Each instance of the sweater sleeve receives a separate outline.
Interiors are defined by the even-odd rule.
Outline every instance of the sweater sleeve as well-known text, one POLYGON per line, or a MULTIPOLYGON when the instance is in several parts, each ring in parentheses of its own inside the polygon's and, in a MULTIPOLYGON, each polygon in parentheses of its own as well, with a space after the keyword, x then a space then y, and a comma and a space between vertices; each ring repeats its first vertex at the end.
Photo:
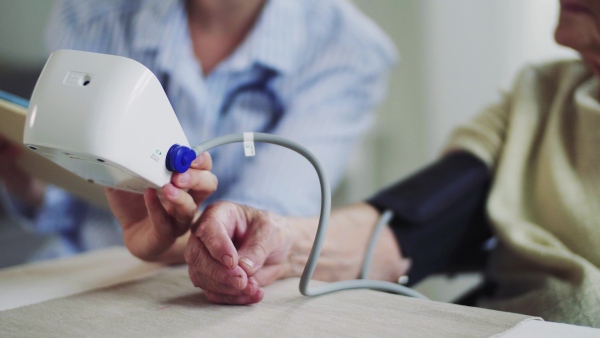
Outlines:
POLYGON ((485 163, 488 168, 493 170, 499 156, 505 139, 509 118, 509 112, 510 96, 505 93, 499 103, 491 105, 486 108, 478 115, 468 122, 456 128, 452 133, 444 149, 444 154, 460 151, 465 151, 471 153, 485 163))

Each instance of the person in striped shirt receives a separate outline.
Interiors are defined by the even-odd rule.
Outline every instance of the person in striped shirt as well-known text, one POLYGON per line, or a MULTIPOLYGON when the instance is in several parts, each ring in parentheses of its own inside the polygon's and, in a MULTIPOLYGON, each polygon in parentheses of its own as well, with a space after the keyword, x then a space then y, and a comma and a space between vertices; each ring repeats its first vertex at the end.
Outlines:
MULTIPOLYGON (((194 145, 217 136, 235 132, 260 131, 278 134, 305 145, 321 159, 335 188, 343 176, 347 160, 358 139, 369 126, 373 117, 371 113, 385 95, 387 73, 397 58, 394 46, 378 27, 346 0, 166 0, 128 1, 124 0, 90 1, 60 0, 53 11, 46 34, 49 51, 71 49, 127 56, 140 62, 158 75, 190 143, 194 145)), ((244 158, 241 147, 225 146, 210 152, 212 170, 219 182, 218 188, 205 202, 228 200, 274 211, 286 215, 311 215, 319 208, 319 184, 311 166, 300 156, 272 145, 258 145, 256 157, 244 158)), ((99 209, 52 186, 45 186, 32 178, 21 178, 6 185, 11 196, 10 201, 14 214, 28 221, 36 232, 57 234, 55 242, 32 255, 32 259, 51 258, 122 243, 121 228, 109 211, 99 209)), ((113 210, 121 219, 142 218, 148 221, 146 230, 151 231, 152 225, 141 195, 129 198, 140 205, 140 214, 133 215, 127 205, 113 204, 113 210)), ((0 164, 5 181, 17 170, 5 156, 0 164)), ((108 197, 124 194, 115 192, 108 197)))

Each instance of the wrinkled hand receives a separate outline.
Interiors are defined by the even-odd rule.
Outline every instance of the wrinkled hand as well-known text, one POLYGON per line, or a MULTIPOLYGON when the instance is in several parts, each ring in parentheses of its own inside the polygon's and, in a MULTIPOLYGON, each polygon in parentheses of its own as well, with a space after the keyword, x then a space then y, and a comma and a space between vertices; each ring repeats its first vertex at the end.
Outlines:
POLYGON ((174 246, 175 241, 186 233, 199 215, 198 209, 200 205, 217 187, 217 177, 209 171, 212 169, 212 161, 210 155, 205 152, 193 161, 189 170, 184 173, 173 173, 171 182, 162 187, 162 200, 155 189, 148 189, 143 196, 134 193, 107 188, 106 193, 111 208, 123 229, 123 236, 125 244, 131 253, 141 259, 148 261, 160 261, 166 263, 176 263, 182 261, 183 251, 183 244, 179 253, 174 246))
POLYGON ((212 302, 228 304, 249 304, 259 302, 264 297, 264 291, 260 288, 284 276, 289 268, 287 260, 291 245, 292 237, 285 218, 269 212, 262 211, 228 202, 219 202, 207 207, 202 214, 197 228, 192 230, 184 256, 189 266, 189 275, 194 285, 203 289, 207 298, 212 302))
POLYGON ((22 169, 16 162, 22 154, 23 149, 7 140, 4 136, 0 134, 0 182, 3 182, 9 193, 19 199, 23 202, 35 207, 41 205, 44 196, 45 184, 41 181, 32 177, 22 169))

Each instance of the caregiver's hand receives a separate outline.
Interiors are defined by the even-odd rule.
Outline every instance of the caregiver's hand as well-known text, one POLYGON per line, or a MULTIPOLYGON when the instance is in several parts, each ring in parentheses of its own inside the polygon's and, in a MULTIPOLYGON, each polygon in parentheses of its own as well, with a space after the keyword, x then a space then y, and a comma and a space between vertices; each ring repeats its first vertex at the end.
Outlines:
POLYGON ((124 242, 130 252, 138 258, 148 261, 157 261, 170 264, 183 262, 183 253, 187 239, 186 234, 199 215, 198 209, 201 204, 217 187, 217 177, 211 173, 212 163, 210 155, 205 152, 193 161, 189 170, 184 173, 173 173, 171 182, 162 187, 161 193, 163 198, 159 198, 156 190, 148 189, 143 196, 138 194, 107 188, 106 193, 110 207, 122 227, 124 242))

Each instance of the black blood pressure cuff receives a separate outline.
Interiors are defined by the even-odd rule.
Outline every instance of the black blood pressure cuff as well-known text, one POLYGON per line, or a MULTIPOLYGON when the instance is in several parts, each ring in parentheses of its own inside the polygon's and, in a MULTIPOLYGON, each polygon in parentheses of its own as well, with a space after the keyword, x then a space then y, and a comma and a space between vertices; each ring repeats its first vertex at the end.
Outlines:
POLYGON ((492 235, 484 215, 484 210, 490 179, 489 170, 483 162, 469 153, 460 152, 448 155, 406 179, 378 193, 366 202, 381 211, 392 210, 395 215, 390 224, 405 258, 411 258, 412 264, 409 273, 409 285, 413 285, 431 273, 439 272, 451 266, 477 264, 478 255, 482 256, 481 246, 492 235), (467 262, 472 258, 474 262, 467 262))

